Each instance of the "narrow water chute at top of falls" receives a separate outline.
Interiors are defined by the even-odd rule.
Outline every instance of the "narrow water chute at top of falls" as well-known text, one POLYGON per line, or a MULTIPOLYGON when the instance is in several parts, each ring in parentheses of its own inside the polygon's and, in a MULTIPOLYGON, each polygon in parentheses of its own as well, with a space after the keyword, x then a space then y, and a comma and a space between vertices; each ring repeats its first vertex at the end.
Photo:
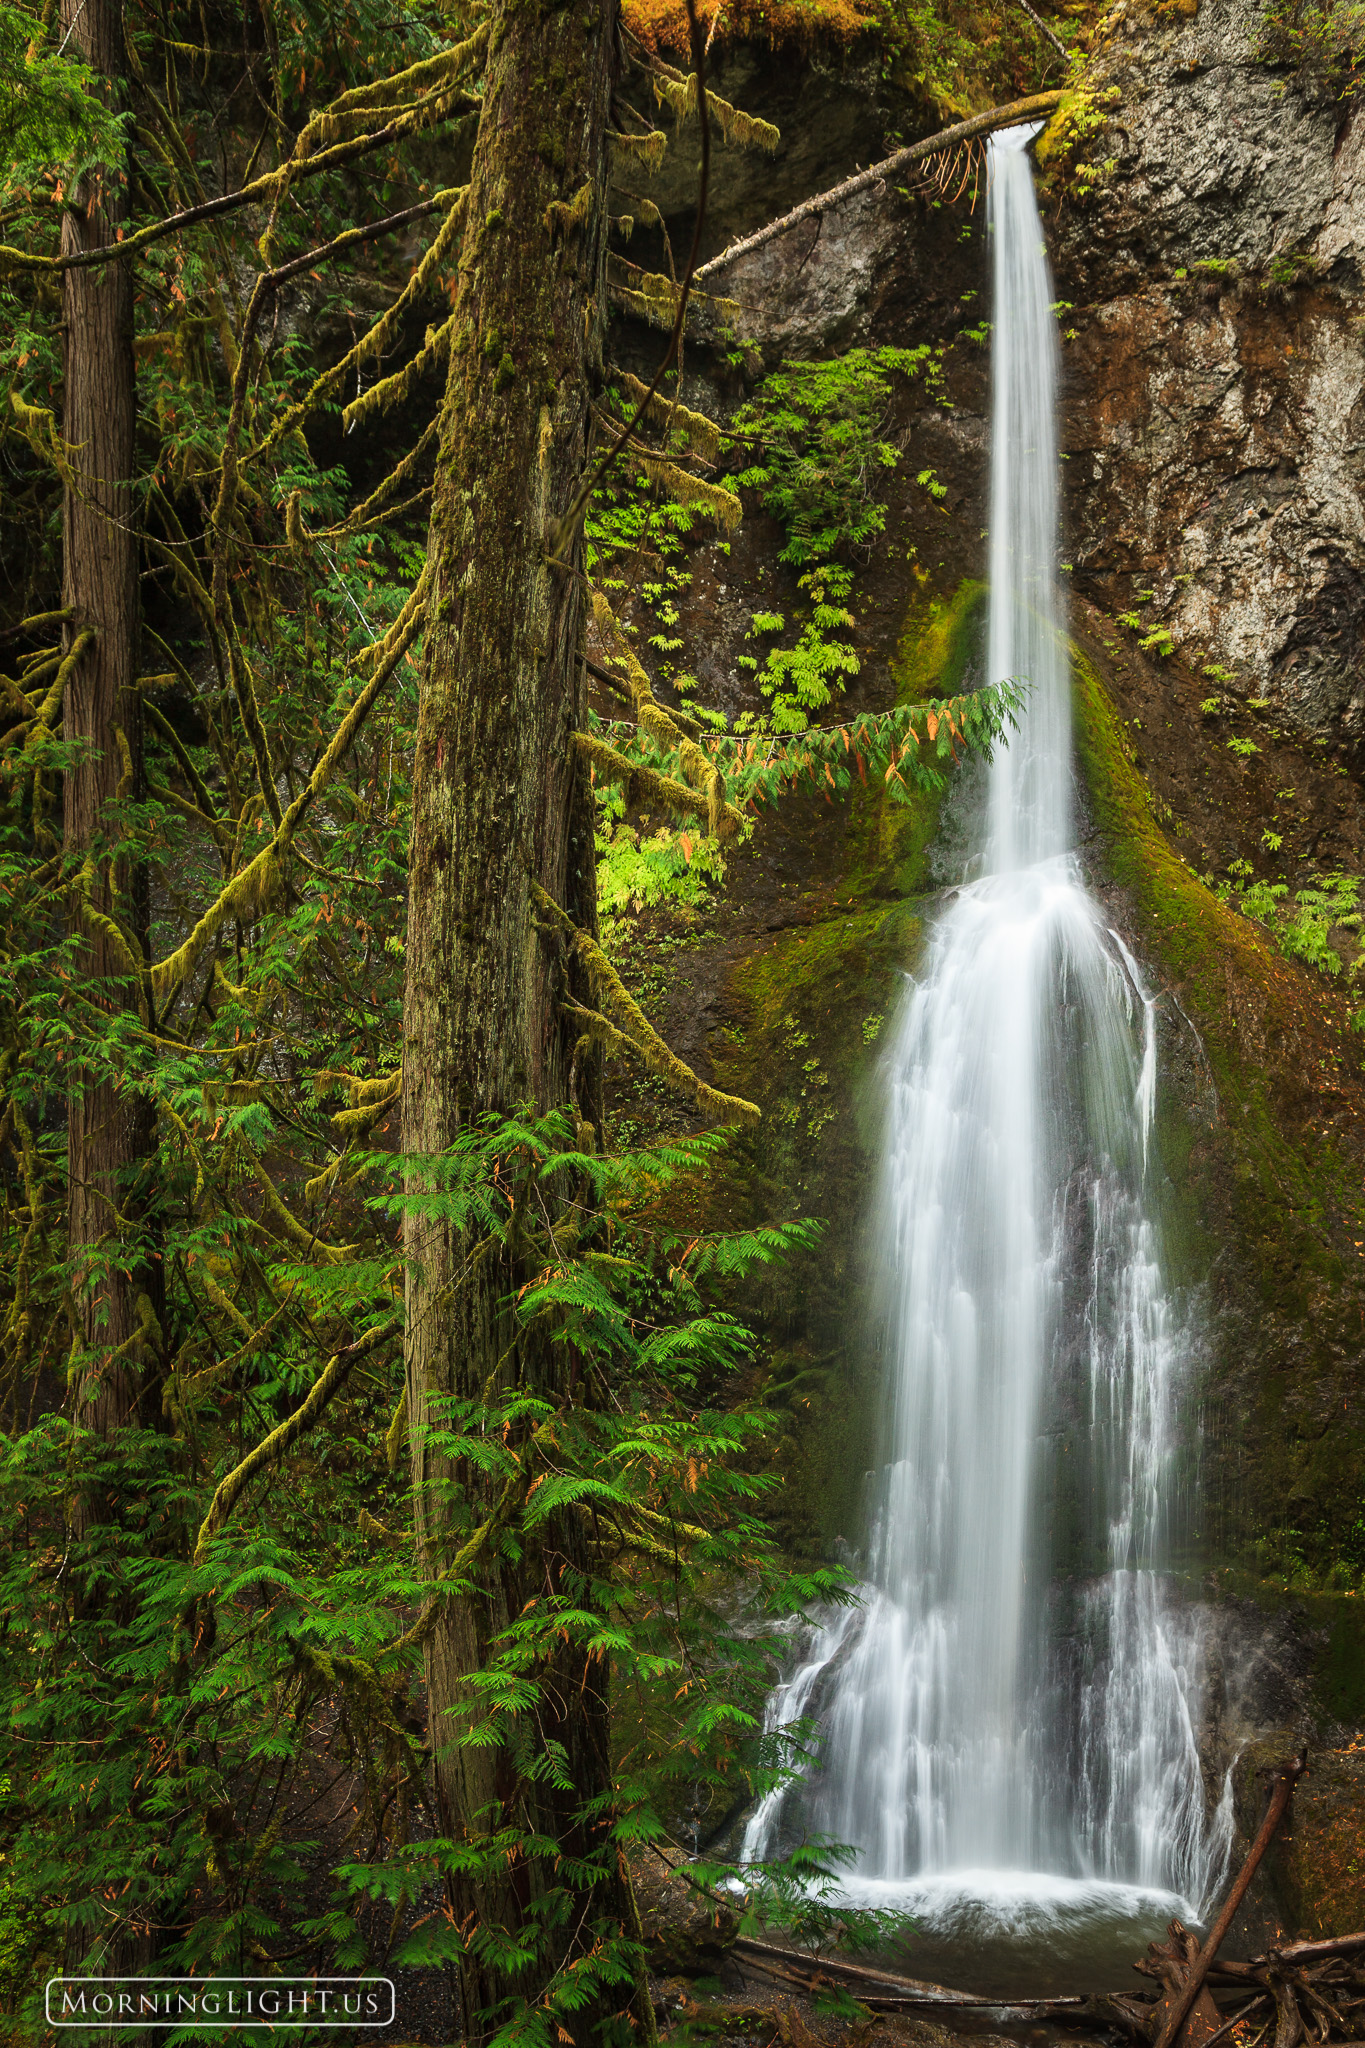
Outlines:
POLYGON ((1150 1157, 1157 1075, 1154 1013, 1139 968, 1086 889, 1073 849, 1068 646, 1057 585, 1057 348, 1051 284, 1027 150, 1032 128, 993 138, 989 198, 994 291, 987 679, 1028 686, 1017 728, 995 753, 969 875, 937 914, 921 978, 909 987, 889 1063, 885 1153, 876 1225, 885 1322, 888 1461, 872 1479, 860 1605, 834 1613, 769 1709, 774 1725, 809 1713, 820 1725, 819 1760, 801 1781, 762 1802, 744 1838, 749 1859, 814 1834, 857 1846, 846 1889, 852 1901, 904 1905, 920 1926, 973 1935, 1149 1928, 1173 1911, 1197 1918, 1227 1859, 1231 1800, 1210 1798, 1199 1763, 1200 1642, 1166 1575, 1191 1507, 1193 1477, 1179 1444, 1192 1338, 1164 1279, 1150 1157))

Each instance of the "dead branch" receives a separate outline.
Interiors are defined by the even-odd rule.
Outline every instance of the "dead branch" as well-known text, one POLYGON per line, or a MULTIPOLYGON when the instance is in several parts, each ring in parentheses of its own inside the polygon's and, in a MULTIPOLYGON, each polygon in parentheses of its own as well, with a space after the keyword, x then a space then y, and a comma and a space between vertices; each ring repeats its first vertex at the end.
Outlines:
POLYGON ((989 110, 901 150, 876 165, 815 196, 753 234, 733 244, 694 273, 697 283, 807 218, 826 211, 900 171, 904 167, 975 137, 1054 111, 1064 96, 1061 90, 1051 90, 989 110))
MULTIPOLYGON (((1278 1767, 1263 1820, 1241 1870, 1230 1891, 1217 1921, 1191 1964, 1183 1987, 1172 1995, 1165 2019, 1153 2048, 1172 2048, 1200 1993, 1210 1967, 1286 1809, 1297 1782, 1307 1769, 1307 1755, 1305 1750, 1278 1767)), ((1293 2044, 1280 2044, 1277 2037, 1277 2048, 1293 2048, 1293 2044)))

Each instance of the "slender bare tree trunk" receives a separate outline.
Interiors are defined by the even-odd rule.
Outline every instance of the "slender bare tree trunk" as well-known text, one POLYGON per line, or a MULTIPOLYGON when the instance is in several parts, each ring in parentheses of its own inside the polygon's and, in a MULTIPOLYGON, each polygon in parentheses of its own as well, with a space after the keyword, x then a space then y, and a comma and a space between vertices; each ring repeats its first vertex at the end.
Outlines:
MULTIPOLYGON (((142 719, 137 687, 139 592, 133 493, 135 390, 132 267, 118 261, 64 272, 64 438, 71 452, 65 495, 63 601, 73 615, 65 629, 68 645, 86 627, 96 636, 65 685, 64 740, 84 744, 81 758, 64 776, 64 848, 73 880, 84 866, 90 907, 134 934, 145 924, 142 877, 126 857, 111 858, 116 798, 141 795, 142 719)), ((78 1388, 78 1418, 102 1436, 112 1435, 134 1409, 138 1379, 132 1341, 141 1326, 138 1299, 149 1287, 139 1252, 123 1241, 137 1231, 135 1178, 150 1153, 153 1136, 146 1099, 88 1070, 74 1074, 68 1106, 69 1242, 82 1335, 92 1361, 78 1388)), ((126 68, 121 0, 61 0, 62 35, 103 80, 110 105, 120 105, 126 68)), ((69 197, 61 234, 64 254, 116 242, 129 206, 125 163, 93 169, 69 197)), ((79 964, 107 1011, 136 1006, 136 994, 109 934, 76 910, 82 941, 79 964)))
MULTIPOLYGON (((542 7, 500 0, 493 13, 486 93, 467 206, 457 334, 452 351, 430 532, 432 574, 415 770, 404 1035, 404 1148, 436 1154, 484 1113, 568 1102, 573 1038, 556 1009, 567 968, 534 918, 533 879, 582 926, 596 929, 591 794, 572 742, 582 719, 584 607, 581 542, 568 564, 551 565, 546 547, 589 462, 592 399, 602 373, 608 110, 617 64, 616 0, 575 0, 542 7)), ((552 1835, 571 1858, 592 1854, 601 1829, 573 1819, 579 1800, 610 1786, 606 1663, 566 1650, 537 1715, 540 1736, 562 1743, 578 1790, 572 1798, 526 1780, 507 1749, 451 1746, 480 1711, 467 1676, 485 1663, 490 1640, 535 1595, 555 1594, 583 1562, 580 1524, 568 1515, 514 1561, 496 1554, 482 1566, 478 1595, 447 1606, 426 1651, 431 1736, 445 1827, 466 1839, 507 1824, 552 1835)), ((563 1362, 516 1330, 505 1304, 517 1277, 514 1257, 467 1266, 470 1244, 448 1225, 413 1212, 406 1221, 408 1390, 419 1544, 426 1573, 438 1574, 453 1548, 442 1489, 457 1484, 476 1518, 491 1505, 486 1479, 438 1457, 422 1439, 442 1395, 477 1401, 519 1385, 561 1401, 563 1362)), ((454 1886, 455 1917, 465 1926, 525 1927, 544 1882, 542 1867, 511 1859, 497 1875, 454 1886)), ((482 2040, 500 1999, 535 1986, 470 1961, 463 1971, 466 2038, 482 2040)), ((630 1913, 624 1877, 614 1873, 583 1917, 630 1913)), ((572 2019, 575 2040, 588 2041, 613 2015, 599 2003, 572 2019)), ((578 1110, 595 1122, 594 1083, 578 1082, 578 1110)))

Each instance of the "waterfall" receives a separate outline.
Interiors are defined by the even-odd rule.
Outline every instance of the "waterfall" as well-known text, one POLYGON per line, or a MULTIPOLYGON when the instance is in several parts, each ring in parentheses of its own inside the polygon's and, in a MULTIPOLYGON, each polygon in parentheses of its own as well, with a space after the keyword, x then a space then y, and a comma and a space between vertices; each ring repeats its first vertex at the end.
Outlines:
POLYGON ((878 1215, 889 1365, 888 1462, 875 1477, 861 1606, 835 1613, 769 1711, 774 1725, 807 1710, 820 1719, 822 1763, 801 1783, 766 1800, 748 1825, 744 1854, 757 1858, 800 1834, 820 1833, 858 1846, 852 1895, 902 1897, 918 1916, 963 1908, 1008 1920, 1022 1900, 1133 1913, 1136 1899, 1195 1917, 1226 1852, 1227 1815, 1209 1822, 1198 1752, 1200 1642, 1163 1578, 1181 1507, 1177 1421, 1188 1342, 1165 1281, 1148 1177, 1157 1078, 1154 1006, 1136 963, 1085 888, 1072 847, 1068 641, 1057 586, 1057 348, 1050 279, 1026 147, 1036 129, 1013 129, 991 142, 990 217, 994 285, 988 675, 1030 685, 1018 728, 995 753, 974 873, 937 917, 922 978, 909 989, 890 1061, 890 1101, 878 1215))

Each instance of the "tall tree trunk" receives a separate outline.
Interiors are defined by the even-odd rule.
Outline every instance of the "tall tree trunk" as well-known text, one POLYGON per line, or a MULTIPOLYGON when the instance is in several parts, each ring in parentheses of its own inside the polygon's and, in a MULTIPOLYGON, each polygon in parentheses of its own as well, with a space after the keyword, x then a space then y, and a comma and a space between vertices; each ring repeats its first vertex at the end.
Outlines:
MULTIPOLYGON (((404 1037, 404 1146, 410 1153, 438 1153, 482 1115, 529 1101, 542 1111, 568 1102, 572 1043, 555 1007, 560 963, 536 924, 529 888, 533 879, 582 926, 596 929, 591 794, 572 741, 582 719, 584 606, 581 541, 566 566, 551 566, 546 547, 589 462, 592 396, 601 382, 607 228, 605 128, 617 63, 616 0, 577 0, 541 7, 500 0, 493 13, 486 93, 472 170, 460 275, 460 324, 452 350, 430 531, 430 590, 414 785, 404 1037)), ((537 1716, 541 1736, 563 1743, 577 1794, 527 1781, 505 1749, 451 1746, 480 1712, 467 1676, 486 1662, 489 1641, 536 1594, 554 1593, 582 1561, 579 1526, 568 1516, 514 1563, 501 1556, 481 1567, 478 1594, 447 1605, 425 1652, 432 1745, 444 1827, 465 1839, 508 1825, 550 1834, 571 1858, 592 1854, 601 1829, 575 1823, 578 1801, 609 1786, 606 1662, 566 1652, 537 1716)), ((457 1482, 476 1516, 490 1505, 486 1480, 439 1458, 422 1440, 440 1396, 477 1400, 516 1384, 561 1400, 563 1362, 515 1331, 506 1306, 516 1269, 482 1258, 468 1271, 469 1244, 447 1225, 413 1212, 407 1220, 407 1378, 419 1544, 425 1573, 437 1575, 453 1547, 442 1491, 457 1482)), ((530 1924, 545 1865, 511 1860, 498 1875, 458 1881, 453 1904, 461 1925, 515 1930, 530 1924)), ((536 1987, 471 1958, 462 1969, 467 2039, 485 2038, 500 1999, 536 1987)), ((615 1870, 583 1918, 630 1914, 628 1883, 615 1870)), ((574 2039, 588 2041, 610 2017, 608 2000, 573 2015, 574 2039)), ((636 1994, 637 2017, 648 2033, 651 2014, 636 1994)))
MULTIPOLYGON (((139 873, 125 858, 109 859, 114 799, 141 795, 142 721, 137 678, 139 608, 138 553, 133 518, 135 391, 132 266, 118 261, 64 272, 64 438, 71 452, 65 496, 63 601, 73 615, 65 629, 67 645, 86 627, 96 636, 66 682, 63 710, 64 738, 85 745, 81 758, 64 776, 64 844, 69 875, 86 865, 90 907, 135 932, 141 925, 139 873)), ((122 1242, 136 1232, 136 1176, 150 1153, 153 1135, 146 1098, 88 1071, 75 1073, 68 1105, 69 1243, 81 1331, 91 1361, 78 1389, 78 1419, 104 1437, 112 1435, 133 1411, 138 1383, 133 1342, 141 1325, 138 1298, 149 1287, 139 1254, 122 1242)), ((62 0, 60 17, 67 44, 101 77, 109 105, 119 105, 126 68, 121 0, 62 0)), ((61 236, 64 254, 116 242, 129 207, 125 163, 92 170, 68 200, 61 236)), ((76 911, 82 942, 78 967, 107 1011, 136 1006, 136 994, 108 932, 76 911)))

